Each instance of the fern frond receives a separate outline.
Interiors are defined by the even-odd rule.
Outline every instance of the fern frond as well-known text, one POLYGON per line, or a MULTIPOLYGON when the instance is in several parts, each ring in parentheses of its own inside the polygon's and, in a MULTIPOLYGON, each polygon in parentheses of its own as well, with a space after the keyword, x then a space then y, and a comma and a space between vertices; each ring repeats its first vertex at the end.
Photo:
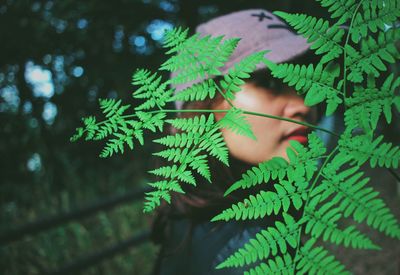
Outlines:
POLYGON ((237 134, 246 136, 254 140, 256 140, 256 138, 251 128, 251 126, 244 115, 243 116, 243 111, 240 109, 235 108, 231 108, 222 119, 219 120, 217 124, 222 128, 226 128, 231 130, 232 131, 237 134))
POLYGON ((377 77, 380 75, 380 71, 386 71, 386 67, 383 61, 390 63, 394 63, 396 57, 398 57, 399 53, 395 45, 396 41, 398 41, 400 37, 400 29, 391 29, 384 33, 380 32, 376 41, 371 37, 366 38, 361 45, 361 53, 349 45, 345 45, 346 53, 347 53, 346 66, 349 72, 347 79, 355 83, 359 83, 363 81, 364 78, 363 73, 374 75, 372 76, 377 77))
POLYGON ((391 24, 393 22, 400 16, 400 9, 398 1, 365 1, 363 4, 363 13, 357 13, 355 17, 350 34, 351 34, 351 38, 354 43, 358 43, 361 38, 365 38, 368 34, 368 30, 374 33, 379 29, 383 31, 385 30, 385 25, 391 24))
POLYGON ((367 236, 363 234, 353 226, 347 227, 344 231, 338 228, 337 222, 342 216, 340 209, 336 207, 333 202, 327 202, 316 210, 316 205, 321 197, 315 196, 311 201, 308 207, 305 208, 303 218, 299 221, 299 225, 305 223, 305 234, 309 234, 316 239, 323 235, 323 241, 329 241, 337 245, 343 243, 345 247, 350 246, 354 248, 367 249, 379 249, 367 236))
POLYGON ((168 135, 158 139, 154 140, 153 141, 153 142, 158 143, 164 145, 168 147, 189 147, 193 145, 195 145, 199 143, 201 139, 201 137, 198 133, 192 132, 188 132, 190 133, 178 133, 174 135, 168 135))
POLYGON ((311 43, 310 49, 316 50, 315 52, 317 55, 322 54, 326 54, 321 59, 320 63, 326 63, 339 57, 343 52, 343 48, 340 43, 345 32, 336 25, 330 26, 328 21, 303 14, 291 14, 283 12, 273 12, 277 15, 282 18, 287 22, 300 34, 307 38, 308 43, 311 43))
POLYGON ((167 104, 166 102, 170 101, 173 93, 172 89, 167 89, 168 82, 161 83, 162 77, 157 74, 158 73, 151 74, 151 72, 147 70, 137 70, 133 75, 132 80, 132 84, 140 87, 132 93, 133 97, 139 99, 146 99, 146 101, 140 105, 134 108, 138 111, 141 110, 147 110, 152 108, 156 106, 160 109, 167 104))
POLYGON ((202 176, 210 182, 211 182, 211 175, 210 168, 207 161, 207 155, 197 155, 197 153, 193 152, 192 153, 190 156, 191 157, 189 165, 192 169, 196 171, 202 176))
POLYGON ((153 132, 156 132, 157 128, 161 133, 162 131, 165 120, 166 115, 167 114, 162 112, 153 114, 148 112, 136 111, 136 115, 139 119, 141 122, 140 126, 145 129, 148 129, 153 132))
POLYGON ((286 175, 291 182, 296 178, 305 177, 308 182, 311 179, 314 173, 317 169, 317 159, 325 153, 326 149, 321 139, 314 133, 310 133, 308 136, 308 149, 306 149, 299 143, 294 141, 290 141, 290 145, 295 149, 296 153, 287 153, 290 155, 296 154, 297 157, 291 157, 291 161, 290 163, 281 157, 274 157, 267 161, 260 163, 257 167, 253 167, 244 173, 241 179, 230 186, 224 194, 225 196, 238 189, 246 189, 261 183, 267 183, 270 179, 275 180, 282 180, 286 175))
POLYGON ((99 99, 99 102, 100 108, 105 116, 107 118, 115 116, 119 116, 123 114, 130 106, 131 105, 125 105, 121 106, 121 100, 109 99, 99 99))
POLYGON ((223 40, 223 36, 214 37, 208 36, 201 37, 198 33, 173 46, 173 48, 167 53, 176 52, 176 55, 171 57, 161 65, 160 70, 166 70, 172 72, 176 72, 176 75, 169 80, 174 84, 179 84, 197 80, 198 79, 204 79, 214 75, 218 75, 222 74, 219 70, 229 58, 233 51, 236 47, 239 40, 235 38, 223 40))
POLYGON ((331 18, 338 18, 336 25, 340 25, 345 23, 347 21, 352 17, 357 5, 356 1, 354 0, 318 0, 316 1, 320 2, 322 7, 328 7, 328 12, 332 13, 331 14, 331 18))
MULTIPOLYGON (((359 223, 366 220, 368 225, 377 230, 391 237, 400 238, 400 227, 396 219, 381 199, 375 198, 380 194, 371 187, 365 187, 369 180, 369 178, 360 179, 364 172, 355 173, 360 169, 356 166, 332 175, 333 169, 327 165, 322 174, 325 178, 320 185, 315 188, 311 193, 312 198, 319 194, 321 197, 317 199, 322 202, 327 200, 331 196, 329 200, 333 203, 337 204, 344 217, 348 217, 352 215, 355 221, 359 223)), ((342 158, 343 153, 336 155, 335 158, 342 158)))
MULTIPOLYGON (((171 166, 166 166, 150 171, 151 173, 169 180, 179 185, 181 182, 196 185, 196 181, 190 168, 198 173, 209 181, 211 181, 210 169, 207 161, 207 153, 208 154, 215 157, 228 166, 228 151, 221 132, 215 122, 213 114, 211 114, 207 117, 203 115, 191 118, 180 118, 165 120, 176 128, 185 132, 167 136, 153 141, 171 148, 153 154, 164 158, 175 163, 171 166), (206 154, 200 154, 203 150, 206 154)), ((146 196, 145 211, 152 211, 151 207, 155 207, 159 205, 161 196, 170 197, 167 190, 160 189, 150 193, 146 196)), ((155 188, 160 188, 163 186, 159 184, 155 188)))
POLYGON ((243 248, 241 248, 216 267, 218 269, 229 267, 237 267, 251 264, 267 258, 271 255, 275 256, 279 253, 286 254, 288 247, 296 248, 298 244, 297 241, 297 237, 299 233, 299 226, 289 214, 283 213, 284 223, 279 221, 275 222, 275 227, 269 227, 265 230, 261 230, 261 232, 257 233, 255 237, 245 244, 243 248))
POLYGON ((196 186, 196 182, 193 176, 191 171, 186 169, 185 165, 178 166, 174 164, 175 165, 169 166, 165 166, 149 171, 149 173, 162 177, 173 180, 176 178, 182 181, 183 182, 188 183, 196 186))
POLYGON ((182 148, 172 148, 168 149, 152 154, 164 158, 175 163, 179 163, 183 164, 188 163, 191 168, 196 171, 210 182, 211 178, 210 169, 207 160, 207 155, 198 155, 201 149, 191 150, 187 148, 181 149, 182 148))
POLYGON ((218 129, 220 128, 216 127, 206 133, 205 134, 203 139, 198 146, 202 149, 207 151, 212 156, 216 157, 216 158, 227 166, 229 166, 228 158, 229 152, 229 151, 223 137, 222 132, 218 129))
POLYGON ((196 116, 192 118, 179 118, 166 120, 166 122, 170 123, 174 128, 179 129, 183 131, 190 132, 195 132, 201 135, 202 134, 210 130, 214 124, 214 115, 210 114, 207 120, 206 115, 196 116))
POLYGON ((160 190, 165 190, 172 191, 184 194, 185 193, 177 181, 173 180, 170 181, 164 180, 155 182, 151 183, 148 183, 151 187, 156 188, 160 190))
POLYGON ((255 185, 268 182, 270 178, 274 180, 275 179, 283 179, 286 175, 286 169, 289 165, 287 161, 281 157, 273 157, 272 159, 261 163, 256 167, 255 166, 245 172, 240 180, 231 185, 228 189, 224 194, 225 197, 232 192, 240 188, 245 189, 250 188, 255 185))
POLYGON ((176 28, 174 28, 170 30, 166 31, 163 37, 163 47, 166 48, 170 48, 170 49, 167 53, 167 54, 171 54, 176 52, 180 50, 181 46, 183 45, 187 38, 189 29, 183 29, 180 27, 176 28))
POLYGON ((267 263, 262 263, 259 265, 249 270, 244 272, 244 275, 263 275, 267 274, 284 275, 289 275, 293 274, 294 270, 294 263, 292 258, 290 254, 285 254, 281 257, 282 256, 277 256, 273 259, 269 259, 267 263))
POLYGON ((189 149, 187 148, 182 149, 180 148, 172 148, 170 149, 162 150, 162 151, 155 153, 151 154, 153 155, 161 157, 169 161, 173 161, 175 163, 182 163, 186 158, 188 154, 189 149))
POLYGON ((200 83, 195 84, 179 92, 168 101, 195 101, 203 100, 207 98, 211 98, 210 99, 214 98, 216 91, 217 87, 215 81, 212 79, 208 79, 200 83))
POLYGON ((85 140, 91 140, 95 138, 95 135, 98 130, 99 130, 99 126, 96 123, 96 119, 94 116, 90 116, 82 119, 83 122, 85 126, 86 135, 85 140))
POLYGON ((375 79, 371 76, 368 77, 368 87, 365 89, 359 86, 355 86, 355 90, 352 97, 346 99, 346 105, 348 108, 346 109, 344 119, 346 127, 346 131, 351 132, 354 128, 362 127, 366 133, 376 128, 378 122, 381 114, 383 113, 387 122, 391 124, 392 114, 392 105, 394 105, 400 96, 395 96, 395 91, 400 85, 400 78, 396 78, 393 82, 394 74, 390 74, 385 80, 380 90, 375 86, 375 79))
POLYGON ((124 151, 124 144, 126 143, 131 148, 129 149, 133 149, 133 132, 134 131, 130 130, 123 134, 119 133, 114 133, 114 134, 117 138, 110 139, 106 144, 101 153, 99 156, 102 158, 110 157, 115 153, 123 153, 124 151))
POLYGON ((265 54, 269 51, 259 51, 261 52, 256 52, 247 56, 237 63, 232 66, 228 71, 228 73, 224 75, 224 79, 219 82, 224 91, 225 95, 229 100, 233 100, 235 97, 235 93, 241 90, 241 86, 246 82, 243 79, 249 78, 251 73, 255 70, 257 65, 262 62, 266 62, 265 54))
POLYGON ((336 260, 334 256, 329 254, 327 250, 322 247, 313 247, 316 239, 310 239, 300 248, 299 252, 294 260, 296 263, 296 274, 302 275, 305 274, 351 274, 350 272, 346 271, 344 266, 340 262, 336 260))
POLYGON ((368 135, 362 135, 352 136, 348 134, 343 134, 338 142, 340 151, 344 153, 349 154, 357 161, 357 165, 361 165, 369 159, 371 168, 378 166, 379 167, 393 168, 397 169, 399 167, 400 157, 400 147, 396 146, 391 143, 382 143, 383 136, 379 136, 374 140, 368 135))
POLYGON ((228 221, 233 219, 238 220, 242 220, 262 218, 266 215, 270 216, 273 212, 276 215, 282 211, 286 213, 292 204, 297 210, 301 208, 304 202, 307 198, 307 191, 308 183, 302 177, 293 182, 282 180, 274 186, 276 192, 261 190, 257 195, 251 195, 242 202, 234 204, 230 208, 226 209, 221 213, 214 217, 211 221, 216 221, 221 220, 228 221))
POLYGON ((305 99, 305 104, 308 106, 312 106, 326 100, 327 106, 326 114, 331 115, 336 109, 338 105, 342 103, 342 100, 339 96, 342 92, 335 88, 334 85, 335 78, 340 74, 340 67, 335 64, 331 63, 323 68, 322 64, 318 64, 315 68, 313 64, 307 65, 296 65, 284 63, 282 64, 275 64, 271 61, 267 61, 268 66, 271 70, 273 76, 281 79, 290 86, 292 86, 301 94, 307 93, 305 99))
POLYGON ((170 192, 169 190, 157 189, 155 191, 145 192, 146 199, 144 203, 144 207, 143 211, 144 213, 153 211, 156 207, 160 206, 161 202, 161 199, 163 199, 169 203, 171 203, 171 197, 170 192))

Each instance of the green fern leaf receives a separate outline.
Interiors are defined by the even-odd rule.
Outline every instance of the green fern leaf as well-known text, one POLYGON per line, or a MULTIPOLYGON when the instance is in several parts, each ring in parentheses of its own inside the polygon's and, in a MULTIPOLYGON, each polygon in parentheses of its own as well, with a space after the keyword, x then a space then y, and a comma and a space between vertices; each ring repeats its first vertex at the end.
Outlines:
POLYGON ((177 54, 171 57, 161 65, 160 70, 165 70, 177 73, 169 80, 174 84, 179 84, 204 79, 214 75, 218 75, 222 74, 219 70, 229 58, 236 47, 239 40, 235 38, 227 39, 222 42, 223 35, 212 39, 210 35, 202 37, 198 34, 196 34, 174 46, 168 53, 172 52, 176 52, 177 54))
POLYGON ((297 256, 294 261, 296 262, 296 274, 302 275, 303 274, 350 274, 350 272, 346 271, 344 266, 331 255, 322 247, 313 247, 316 239, 310 239, 301 247, 297 256))
POLYGON ((368 34, 368 30, 374 33, 379 29, 385 32, 386 26, 384 26, 393 23, 400 15, 400 9, 398 1, 364 1, 363 4, 364 13, 357 13, 354 20, 350 34, 353 42, 358 43, 361 38, 365 38, 368 34))
POLYGON ((214 98, 216 91, 217 87, 216 84, 213 79, 209 79, 199 83, 195 84, 183 90, 178 92, 175 96, 170 99, 170 101, 194 101, 205 100, 206 98, 210 98, 210 99, 214 98))
POLYGON ((346 59, 346 67, 349 72, 347 79, 355 83, 359 83, 363 81, 364 78, 363 73, 370 74, 377 78, 380 74, 380 71, 386 71, 386 67, 383 62, 394 63, 396 57, 400 54, 396 48, 395 43, 399 40, 400 34, 400 29, 391 29, 384 33, 379 33, 377 42, 371 37, 363 41, 361 45, 361 52, 359 52, 349 45, 345 45, 346 52, 348 56, 346 59))
POLYGON ((326 100, 327 104, 327 109, 326 114, 331 115, 336 109, 339 104, 342 103, 342 99, 339 97, 340 91, 334 87, 335 78, 339 75, 340 69, 337 64, 331 63, 323 68, 322 64, 319 64, 315 67, 311 64, 307 66, 303 65, 296 65, 284 63, 282 64, 275 64, 271 61, 267 61, 268 66, 271 70, 273 76, 281 79, 290 86, 292 86, 301 94, 307 93, 305 99, 305 104, 308 106, 312 106, 326 100))
POLYGON ((391 143, 381 143, 383 139, 383 136, 379 136, 374 141, 370 136, 366 135, 351 136, 350 134, 343 134, 338 142, 340 151, 350 155, 357 161, 357 165, 361 165, 369 159, 371 167, 373 168, 377 166, 382 167, 391 168, 391 167, 396 169, 399 167, 400 157, 400 150, 399 146, 395 146, 391 143))
POLYGON ((174 135, 170 135, 163 137, 159 139, 153 140, 153 142, 158 143, 164 145, 168 147, 191 147, 192 145, 196 145, 200 142, 201 138, 200 134, 194 132, 191 132, 187 133, 178 133, 174 135))
POLYGON ((340 25, 343 24, 352 17, 357 5, 356 1, 354 0, 318 0, 316 1, 320 2, 322 7, 328 7, 328 10, 331 14, 331 18, 338 18, 336 25, 340 25))
POLYGON ((139 99, 146 99, 146 101, 140 105, 134 108, 138 111, 141 110, 148 110, 157 106, 160 109, 167 104, 165 103, 171 100, 173 93, 172 89, 167 89, 168 82, 161 83, 162 78, 157 73, 151 74, 151 72, 147 70, 142 69, 135 72, 132 78, 132 84, 140 87, 132 93, 133 97, 139 99))
POLYGON ((261 191, 256 195, 251 195, 242 202, 234 204, 230 208, 226 209, 221 213, 214 217, 211 221, 216 221, 221 220, 228 221, 233 219, 238 220, 242 220, 262 218, 273 213, 276 215, 282 211, 286 213, 292 204, 296 209, 300 209, 307 198, 308 193, 306 189, 309 184, 302 178, 298 178, 295 183, 290 181, 282 180, 278 183, 274 185, 276 192, 268 191, 261 191))
POLYGON ((207 120, 206 115, 196 116, 192 118, 179 118, 166 120, 166 122, 170 123, 174 128, 184 131, 189 132, 195 132, 199 134, 204 134, 204 132, 210 131, 212 127, 214 124, 214 115, 210 114, 207 120))
POLYGON ((314 17, 303 14, 291 14, 283 12, 273 12, 282 18, 286 21, 300 34, 307 38, 309 43, 311 43, 310 49, 317 50, 314 52, 318 55, 319 54, 325 54, 321 59, 320 63, 326 63, 334 59, 337 59, 343 52, 343 48, 340 44, 342 40, 344 34, 344 30, 339 28, 337 25, 329 26, 329 22, 323 19, 317 19, 314 17))
MULTIPOLYGON (((317 201, 324 201, 328 200, 335 204, 338 203, 338 207, 346 218, 352 215, 355 221, 360 223, 365 220, 369 226, 380 231, 391 237, 400 238, 400 227, 396 219, 381 199, 375 198, 380 194, 371 187, 365 187, 370 178, 361 179, 362 172, 356 173, 360 168, 356 166, 350 168, 339 173, 332 173, 342 165, 332 164, 335 168, 328 165, 323 170, 324 181, 311 192, 311 197, 320 196, 317 201)), ((350 158, 343 157, 345 153, 340 153, 334 157, 333 162, 340 163, 344 158, 347 163, 350 158)))
MULTIPOLYGON (((305 214, 299 222, 301 224, 305 222, 305 234, 309 234, 316 239, 323 235, 323 241, 329 241, 337 245, 344 243, 345 248, 346 247, 350 246, 354 248, 367 249, 380 249, 372 241, 353 226, 347 227, 344 231, 338 228, 337 222, 342 216, 340 209, 336 207, 333 202, 328 202, 320 206, 318 210, 314 207, 306 207, 305 214)), ((314 197, 313 200, 319 200, 321 197, 314 197)))
POLYGON ((235 133, 237 134, 246 136, 254 140, 256 140, 256 138, 251 128, 251 126, 244 115, 242 110, 235 108, 231 108, 221 120, 219 120, 217 124, 222 128, 226 128, 231 130, 235 133))
POLYGON ((163 47, 167 48, 171 48, 170 49, 167 53, 167 54, 171 54, 176 52, 179 51, 182 46, 186 40, 187 38, 188 33, 189 29, 183 29, 180 27, 176 28, 174 28, 166 32, 164 36, 163 37, 163 47))
POLYGON ((255 238, 252 239, 241 248, 216 267, 218 269, 229 267, 237 267, 247 265, 269 257, 270 254, 274 256, 279 252, 283 254, 287 252, 288 247, 297 248, 297 237, 299 232, 299 228, 294 219, 288 214, 284 213, 283 216, 285 224, 279 221, 275 222, 275 227, 270 227, 256 234, 255 238))
POLYGON ((244 58, 233 66, 233 67, 229 69, 227 74, 224 75, 224 79, 219 82, 224 91, 225 95, 229 100, 233 100, 235 97, 235 93, 241 90, 241 86, 246 82, 243 79, 249 78, 251 73, 255 70, 257 65, 262 62, 266 62, 265 54, 269 51, 261 51, 249 55, 244 58))
POLYGON ((326 149, 321 139, 314 133, 310 133, 308 136, 309 143, 307 151, 300 143, 291 141, 290 144, 296 151, 297 157, 296 159, 292 159, 290 163, 281 157, 274 157, 270 160, 261 163, 256 167, 251 168, 243 174, 241 179, 230 186, 223 195, 226 196, 234 191, 238 189, 246 189, 261 183, 267 183, 270 179, 275 180, 281 180, 286 176, 288 176, 289 181, 294 181, 295 178, 305 177, 308 182, 311 179, 314 173, 317 169, 317 159, 325 153, 326 149))
POLYGON ((273 259, 269 259, 267 263, 262 263, 259 265, 249 270, 244 273, 246 275, 263 275, 268 274, 285 275, 289 275, 293 274, 294 270, 294 263, 292 258, 289 254, 285 254, 281 257, 282 256, 277 256, 273 259))
POLYGON ((352 97, 346 99, 346 104, 347 108, 344 119, 346 127, 346 131, 350 132, 354 129, 360 127, 364 129, 364 132, 369 132, 376 128, 377 124, 382 113, 382 111, 387 122, 391 124, 392 114, 392 105, 395 105, 396 100, 399 96, 395 96, 395 91, 400 85, 400 78, 396 78, 393 82, 394 74, 390 74, 385 80, 380 90, 377 89, 375 85, 375 78, 371 76, 368 77, 368 88, 363 88, 360 86, 355 86, 355 90, 352 97))

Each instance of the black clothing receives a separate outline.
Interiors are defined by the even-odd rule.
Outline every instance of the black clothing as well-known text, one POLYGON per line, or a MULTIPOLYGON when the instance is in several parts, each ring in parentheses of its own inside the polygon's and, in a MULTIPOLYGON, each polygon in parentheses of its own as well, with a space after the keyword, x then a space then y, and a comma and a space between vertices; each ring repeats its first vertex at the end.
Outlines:
POLYGON ((199 275, 231 275, 242 274, 252 267, 257 266, 260 262, 247 266, 236 268, 230 268, 216 269, 214 268, 235 252, 251 239, 255 237, 258 232, 272 225, 265 222, 270 217, 266 217, 262 220, 244 221, 235 221, 223 222, 225 221, 212 222, 206 221, 195 223, 191 226, 191 220, 187 219, 178 219, 171 222, 171 236, 163 244, 159 256, 158 270, 154 274, 161 275, 178 275, 182 274, 199 275))

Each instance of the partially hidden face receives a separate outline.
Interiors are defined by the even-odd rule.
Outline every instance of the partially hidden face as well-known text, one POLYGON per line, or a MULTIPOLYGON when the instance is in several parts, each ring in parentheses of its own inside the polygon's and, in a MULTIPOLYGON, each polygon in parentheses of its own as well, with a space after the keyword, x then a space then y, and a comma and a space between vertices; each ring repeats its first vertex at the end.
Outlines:
MULTIPOLYGON (((256 137, 256 141, 246 136, 239 135, 227 129, 222 129, 223 136, 232 156, 238 159, 251 164, 256 164, 270 159, 275 156, 280 156, 287 159, 286 149, 289 145, 289 139, 297 140, 303 144, 307 144, 307 135, 311 129, 301 125, 286 121, 251 115, 246 115, 247 121, 249 122, 256 137)), ((241 87, 241 91, 237 92, 235 98, 232 102, 234 106, 243 110, 288 118, 299 121, 312 123, 316 121, 317 113, 315 108, 305 106, 303 97, 299 96, 294 89, 287 86, 280 87, 279 90, 261 85, 254 82, 247 82, 241 87)), ((231 107, 225 99, 213 105, 212 109, 228 109, 231 107)), ((216 119, 219 120, 226 114, 223 113, 215 113, 216 119)))

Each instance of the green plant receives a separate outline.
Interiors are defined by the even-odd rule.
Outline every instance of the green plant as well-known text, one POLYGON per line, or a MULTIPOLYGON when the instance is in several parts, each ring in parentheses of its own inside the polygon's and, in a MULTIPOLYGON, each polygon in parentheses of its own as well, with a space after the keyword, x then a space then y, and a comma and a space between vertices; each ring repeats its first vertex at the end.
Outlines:
POLYGON ((275 13, 286 21, 312 44, 311 48, 322 58, 318 65, 275 64, 264 58, 265 51, 251 54, 233 67, 218 83, 209 77, 221 75, 219 69, 229 58, 238 43, 238 39, 222 40, 222 37, 201 37, 197 34, 188 38, 187 30, 174 29, 166 34, 164 44, 168 49, 167 54, 174 54, 159 69, 175 72, 175 76, 165 82, 157 73, 138 69, 133 76, 133 84, 140 87, 133 93, 133 98, 145 100, 142 104, 134 108, 133 114, 124 114, 131 107, 113 99, 100 100, 100 106, 107 120, 98 123, 94 117, 83 118, 85 128, 78 128, 72 140, 85 136, 87 140, 109 139, 100 156, 107 157, 119 152, 123 153, 125 145, 133 149, 135 139, 142 145, 144 130, 161 131, 165 122, 182 131, 153 141, 168 148, 154 154, 172 163, 149 172, 164 179, 150 184, 155 190, 147 193, 144 211, 149 212, 159 206, 162 199, 170 203, 170 192, 184 193, 182 184, 196 185, 194 172, 210 181, 210 170, 206 157, 210 155, 229 166, 228 151, 220 130, 223 126, 251 138, 255 138, 244 114, 287 120, 317 129, 316 126, 279 117, 245 111, 235 107, 231 102, 240 86, 259 62, 265 62, 275 78, 279 78, 305 96, 305 103, 310 106, 327 102, 326 116, 332 115, 340 104, 344 106, 345 130, 339 135, 324 129, 319 129, 339 137, 338 142, 332 151, 328 152, 323 143, 313 132, 309 136, 309 143, 307 148, 295 141, 290 141, 291 147, 287 148, 288 161, 281 157, 275 157, 249 170, 226 191, 225 195, 238 190, 273 181, 275 191, 261 191, 234 205, 214 217, 211 221, 261 219, 273 213, 280 216, 283 220, 260 232, 242 248, 226 259, 217 268, 236 267, 252 264, 260 260, 266 261, 248 270, 245 274, 315 274, 348 274, 345 268, 321 246, 316 247, 314 243, 318 240, 357 249, 380 249, 369 238, 353 225, 342 229, 338 222, 343 218, 351 218, 358 223, 366 222, 370 227, 396 239, 400 239, 399 223, 373 188, 367 185, 369 180, 360 170, 360 166, 367 161, 373 167, 398 168, 400 153, 399 147, 383 141, 383 136, 375 137, 377 122, 383 112, 387 123, 391 123, 393 105, 400 111, 400 97, 395 91, 400 85, 400 78, 390 74, 379 88, 375 80, 387 69, 385 63, 394 63, 400 55, 394 44, 400 38, 400 32, 394 22, 400 14, 398 1, 348 1, 320 0, 322 6, 328 8, 334 24, 302 14, 275 13), (168 114, 178 111, 165 109, 166 103, 177 100, 188 101, 212 98, 219 92, 231 105, 230 110, 180 110, 180 112, 197 112, 202 114, 193 118, 168 118, 168 114), (204 78, 208 78, 176 94, 169 88, 170 84, 180 84, 204 78), (290 207, 303 210, 302 217, 297 220, 286 213, 290 207), (216 112, 226 112, 225 117, 217 122, 212 115, 216 112), (347 22, 349 26, 347 33, 340 25, 347 22), (300 241, 302 235, 308 239, 303 245, 300 241), (294 257, 288 252, 289 247, 295 250, 294 257), (323 160, 322 166, 318 167, 318 160, 323 160), (360 50, 355 46, 361 42, 360 50))

